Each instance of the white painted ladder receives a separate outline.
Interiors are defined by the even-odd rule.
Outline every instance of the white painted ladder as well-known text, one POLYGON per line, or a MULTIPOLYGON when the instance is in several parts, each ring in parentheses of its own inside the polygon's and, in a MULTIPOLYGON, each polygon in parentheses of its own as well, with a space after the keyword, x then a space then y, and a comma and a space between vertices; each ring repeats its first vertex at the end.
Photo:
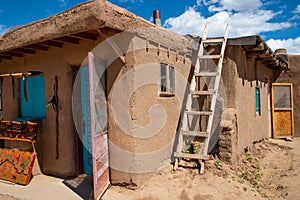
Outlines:
POLYGON ((186 108, 183 115, 182 120, 181 127, 178 138, 178 142, 176 151, 174 154, 175 159, 176 157, 174 169, 178 169, 179 158, 187 158, 199 160, 201 166, 200 173, 204 173, 204 161, 208 159, 208 152, 209 144, 211 136, 213 124, 213 120, 215 112, 220 81, 223 61, 227 40, 229 29, 227 24, 224 38, 211 39, 207 39, 208 27, 206 24, 201 40, 200 45, 198 49, 197 59, 190 87, 190 91, 187 98, 186 108), (193 98, 200 96, 211 96, 210 107, 209 111, 200 110, 202 109, 196 110, 192 109, 193 98), (202 116, 207 116, 208 119, 206 127, 206 131, 190 130, 190 116, 198 116, 200 122, 202 116), (203 142, 200 153, 196 153, 186 152, 186 149, 183 149, 183 145, 187 145, 187 142, 192 142, 190 141, 197 138, 203 139, 203 142), (213 90, 196 90, 199 83, 201 77, 204 78, 211 78, 216 77, 213 85, 213 90), (209 45, 221 45, 222 45, 220 50, 220 54, 211 54, 210 51, 206 52, 204 48, 209 45), (213 61, 217 60, 218 58, 218 63, 214 71, 208 71, 206 66, 208 61, 213 61), (203 62, 205 66, 202 66, 203 62))

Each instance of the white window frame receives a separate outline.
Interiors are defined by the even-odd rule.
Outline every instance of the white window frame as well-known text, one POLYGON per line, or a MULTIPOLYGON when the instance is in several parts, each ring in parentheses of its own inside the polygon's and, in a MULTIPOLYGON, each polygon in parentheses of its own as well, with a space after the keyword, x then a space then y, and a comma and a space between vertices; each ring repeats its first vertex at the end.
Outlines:
POLYGON ((161 63, 160 66, 160 84, 159 91, 160 95, 165 96, 174 96, 175 94, 175 68, 174 66, 169 64, 161 63), (165 71, 165 73, 163 73, 163 68, 165 71))

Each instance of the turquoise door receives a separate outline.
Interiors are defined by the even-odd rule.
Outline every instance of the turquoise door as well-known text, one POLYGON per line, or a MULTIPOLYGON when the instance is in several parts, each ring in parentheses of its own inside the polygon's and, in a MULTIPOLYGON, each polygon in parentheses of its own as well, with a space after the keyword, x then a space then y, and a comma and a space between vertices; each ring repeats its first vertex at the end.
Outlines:
POLYGON ((82 66, 79 71, 80 75, 80 89, 81 89, 80 93, 81 103, 82 123, 82 137, 81 137, 83 145, 83 170, 85 174, 92 174, 93 170, 92 156, 91 151, 92 153, 91 133, 90 114, 90 97, 89 86, 88 67, 86 66, 82 66))
POLYGON ((45 89, 44 76, 36 76, 32 77, 27 77, 25 81, 21 78, 19 79, 20 91, 20 113, 21 117, 26 118, 42 118, 46 117, 46 108, 45 89), (25 95, 26 97, 25 92, 27 93, 27 101, 25 97, 25 95))

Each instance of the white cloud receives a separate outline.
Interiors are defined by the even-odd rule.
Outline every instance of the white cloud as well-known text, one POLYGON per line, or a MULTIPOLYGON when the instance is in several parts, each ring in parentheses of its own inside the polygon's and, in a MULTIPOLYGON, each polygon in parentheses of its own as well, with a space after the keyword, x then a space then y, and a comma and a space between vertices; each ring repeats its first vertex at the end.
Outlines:
POLYGON ((294 13, 299 13, 300 15, 300 4, 298 6, 297 4, 296 10, 295 8, 294 13))
POLYGON ((67 5, 69 1, 70 0, 59 0, 57 1, 61 4, 58 6, 63 7, 67 6, 67 5))
POLYGON ((279 48, 284 48, 286 49, 288 54, 299 54, 300 50, 300 37, 295 38, 297 39, 289 39, 285 40, 277 39, 270 39, 266 42, 272 50, 275 50, 279 48))
POLYGON ((208 6, 208 10, 211 12, 228 11, 236 11, 253 10, 257 9, 263 5, 261 1, 262 0, 207 0, 209 1, 203 0, 197 0, 196 5, 199 6, 203 5, 208 6))
POLYGON ((280 30, 285 28, 289 28, 291 24, 287 22, 277 23, 268 22, 278 14, 270 10, 263 10, 241 11, 236 13, 225 11, 218 12, 207 18, 203 17, 200 12, 197 12, 195 7, 190 7, 181 15, 177 17, 166 19, 164 26, 172 30, 181 34, 188 34, 201 35, 205 24, 207 23, 209 26, 209 36, 211 37, 220 36, 224 35, 225 26, 228 22, 230 26, 229 37, 238 37, 242 36, 255 35, 264 32, 280 30))

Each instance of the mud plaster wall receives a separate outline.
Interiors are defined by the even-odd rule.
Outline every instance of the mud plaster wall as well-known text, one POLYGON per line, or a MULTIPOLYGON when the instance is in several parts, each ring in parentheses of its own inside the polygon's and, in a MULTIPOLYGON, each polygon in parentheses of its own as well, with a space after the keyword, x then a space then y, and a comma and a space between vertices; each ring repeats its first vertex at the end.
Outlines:
MULTIPOLYGON (((51 106, 46 109, 46 118, 40 120, 41 132, 38 133, 38 140, 35 145, 38 155, 38 162, 43 173, 61 177, 67 177, 76 175, 77 171, 77 149, 75 143, 76 134, 74 129, 74 125, 72 115, 72 100, 73 78, 73 73, 72 66, 80 66, 82 62, 87 55, 87 52, 100 42, 99 40, 93 42, 81 40, 79 45, 65 44, 63 48, 56 48, 52 47, 47 51, 38 51, 33 55, 26 55, 22 58, 15 58, 11 61, 4 61, 0 63, 0 73, 25 72, 30 70, 43 71, 45 80, 46 101, 50 100, 54 94, 53 89, 54 77, 58 75, 59 120, 59 158, 55 159, 56 153, 55 149, 56 143, 56 114, 51 106)), ((19 92, 18 83, 16 80, 16 99, 13 100, 12 95, 11 82, 9 78, 4 78, 3 91, 3 113, 6 120, 11 120, 19 116, 19 92)), ((24 144, 19 142, 11 144, 7 144, 7 146, 12 145, 24 148, 24 144)))
MULTIPOLYGON (((158 53, 157 46, 150 46, 147 52, 145 47, 136 51, 132 52, 126 54, 126 62, 121 70, 119 67, 119 73, 108 95, 109 109, 109 137, 110 143, 109 147, 110 155, 111 179, 113 184, 118 184, 138 186, 154 171, 170 164, 172 151, 180 114, 181 103, 184 94, 191 65, 187 59, 185 64, 181 55, 176 60, 176 54, 162 49, 158 53), (159 90, 160 76, 160 62, 173 65, 176 71, 175 80, 176 96, 160 96, 159 90), (113 109, 117 110, 122 108, 125 109, 128 115, 126 115, 121 111, 117 112, 119 116, 113 115, 113 109), (115 105, 124 101, 123 107, 115 105), (112 98, 118 98, 117 102, 112 98), (121 90, 117 90, 120 85, 121 90)), ((131 43, 134 47, 139 45, 141 38, 135 37, 131 43)))
POLYGON ((242 153, 245 147, 252 145, 254 141, 257 141, 270 136, 270 111, 269 106, 270 84, 270 80, 272 80, 273 72, 271 69, 252 59, 247 59, 246 54, 240 47, 228 46, 226 50, 225 63, 222 73, 222 77, 226 91, 227 99, 226 103, 228 108, 234 108, 238 111, 236 112, 237 120, 237 147, 234 147, 238 154, 242 153), (256 107, 255 88, 260 87, 260 95, 261 113, 260 115, 256 114, 256 107))
POLYGON ((288 55, 288 70, 286 71, 282 71, 276 82, 284 82, 293 83, 294 104, 294 135, 298 137, 300 136, 300 122, 299 124, 300 118, 300 69, 300 55, 288 55))

